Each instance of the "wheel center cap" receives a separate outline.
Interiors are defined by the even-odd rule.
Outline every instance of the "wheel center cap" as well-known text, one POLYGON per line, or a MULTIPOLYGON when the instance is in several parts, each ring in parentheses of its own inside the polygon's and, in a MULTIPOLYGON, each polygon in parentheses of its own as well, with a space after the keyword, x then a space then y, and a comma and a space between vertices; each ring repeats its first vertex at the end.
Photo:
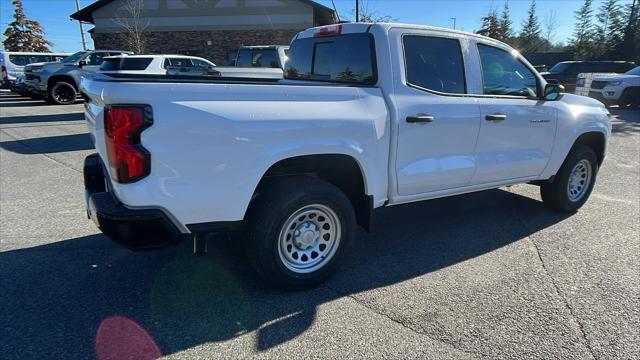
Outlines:
POLYGON ((297 247, 303 250, 306 250, 314 245, 318 237, 315 227, 315 225, 305 224, 300 227, 297 235, 294 239, 297 247))

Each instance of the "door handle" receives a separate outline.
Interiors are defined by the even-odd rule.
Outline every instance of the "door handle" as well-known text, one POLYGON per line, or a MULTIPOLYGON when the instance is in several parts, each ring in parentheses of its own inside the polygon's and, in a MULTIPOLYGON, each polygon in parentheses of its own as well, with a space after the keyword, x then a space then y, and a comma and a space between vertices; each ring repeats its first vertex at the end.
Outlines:
POLYGON ((487 115, 485 116, 485 120, 490 121, 502 121, 507 119, 506 115, 502 114, 490 114, 492 115, 487 115))
POLYGON ((432 122, 435 120, 434 116, 423 114, 416 114, 418 115, 411 116, 407 116, 406 121, 409 123, 427 123, 432 122))

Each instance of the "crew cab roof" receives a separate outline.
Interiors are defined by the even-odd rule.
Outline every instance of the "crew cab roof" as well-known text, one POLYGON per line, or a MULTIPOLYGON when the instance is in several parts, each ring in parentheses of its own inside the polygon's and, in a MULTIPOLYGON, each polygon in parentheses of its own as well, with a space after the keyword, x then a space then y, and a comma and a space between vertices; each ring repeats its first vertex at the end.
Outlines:
POLYGON ((425 25, 421 25, 400 23, 367 23, 362 22, 358 23, 345 23, 321 26, 307 29, 299 33, 298 34, 295 39, 313 37, 317 33, 323 29, 328 29, 340 27, 340 34, 359 33, 367 32, 373 27, 377 27, 381 28, 386 32, 392 28, 397 28, 423 30, 428 30, 460 35, 468 37, 472 37, 485 40, 485 41, 496 42, 496 40, 482 35, 445 28, 425 25))

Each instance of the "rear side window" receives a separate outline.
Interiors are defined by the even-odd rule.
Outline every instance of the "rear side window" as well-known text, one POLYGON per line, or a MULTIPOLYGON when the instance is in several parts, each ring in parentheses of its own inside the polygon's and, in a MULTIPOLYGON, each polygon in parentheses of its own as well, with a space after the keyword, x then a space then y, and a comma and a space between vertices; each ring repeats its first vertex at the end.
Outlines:
POLYGON ((462 53, 459 41, 455 39, 408 35, 403 37, 403 41, 405 56, 407 81, 410 85, 414 85, 424 89, 432 90, 445 93, 460 94, 464 94, 466 91, 463 60, 462 53))
POLYGON ((277 50, 273 49, 263 50, 256 50, 247 49, 243 50, 239 50, 238 57, 236 66, 241 67, 257 67, 276 68, 280 68, 280 64, 279 57, 277 50))
POLYGON ((373 85, 377 82, 376 75, 373 40, 370 33, 359 33, 336 36, 308 38, 294 40, 289 50, 289 57, 285 69, 285 78, 290 79, 312 80, 321 81, 353 83, 373 85))
POLYGON ((28 56, 24 55, 9 55, 9 61, 15 65, 22 66, 29 64, 28 60, 28 56))
POLYGON ((173 66, 186 67, 190 67, 194 66, 190 58, 168 58, 166 59, 165 60, 164 67, 173 66))
POLYGON ((100 70, 104 71, 127 70, 145 70, 152 61, 152 58, 105 58, 100 67, 100 70))
POLYGON ((503 95, 533 97, 537 97, 537 80, 535 74, 523 63, 516 56, 505 51, 494 47, 478 44, 478 48, 481 60, 484 94, 491 95, 503 95))

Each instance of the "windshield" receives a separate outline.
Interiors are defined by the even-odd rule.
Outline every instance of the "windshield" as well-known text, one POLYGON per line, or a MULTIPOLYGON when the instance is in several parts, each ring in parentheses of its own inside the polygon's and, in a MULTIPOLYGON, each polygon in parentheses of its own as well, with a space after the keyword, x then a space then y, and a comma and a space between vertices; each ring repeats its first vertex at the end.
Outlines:
POLYGON ((81 51, 80 52, 74 53, 74 54, 67 57, 62 60, 63 63, 74 63, 80 60, 86 53, 87 52, 81 51))
POLYGON ((549 70, 549 72, 554 73, 561 73, 568 69, 570 65, 570 63, 558 63, 549 70))
POLYGON ((638 67, 636 67, 626 72, 625 75, 640 75, 640 66, 638 67))

